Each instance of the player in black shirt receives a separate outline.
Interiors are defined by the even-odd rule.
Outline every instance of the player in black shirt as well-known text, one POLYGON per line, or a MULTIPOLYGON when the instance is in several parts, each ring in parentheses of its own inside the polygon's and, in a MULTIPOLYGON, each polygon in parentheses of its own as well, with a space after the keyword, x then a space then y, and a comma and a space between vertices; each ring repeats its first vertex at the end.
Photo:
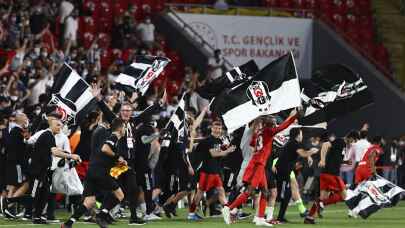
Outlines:
POLYGON ((236 146, 231 146, 224 150, 221 149, 222 142, 220 138, 222 134, 222 123, 219 121, 213 121, 211 128, 211 136, 204 140, 200 142, 199 147, 200 151, 204 153, 203 164, 200 171, 199 184, 198 189, 190 206, 189 211, 188 219, 193 220, 199 220, 202 218, 195 213, 196 208, 202 197, 204 193, 213 188, 217 188, 219 197, 219 200, 222 205, 226 204, 225 192, 223 186, 222 180, 220 175, 221 169, 221 165, 220 158, 226 156, 230 153, 234 152, 236 146))
POLYGON ((12 208, 10 203, 8 206, 8 200, 14 197, 16 192, 20 189, 26 189, 28 185, 27 180, 27 171, 28 165, 27 150, 26 145, 24 139, 24 133, 26 130, 28 124, 28 120, 27 116, 23 113, 18 113, 15 117, 15 122, 10 127, 9 132, 5 132, 5 153, 6 157, 5 170, 5 180, 7 192, 7 198, 3 203, 4 211, 4 215, 8 218, 15 218, 13 211, 8 209, 8 207, 12 208))
POLYGON ((277 220, 282 223, 288 222, 285 218, 285 213, 288 207, 291 198, 290 175, 294 168, 298 157, 308 158, 309 164, 312 164, 312 160, 311 155, 317 152, 318 150, 314 148, 310 150, 304 150, 304 147, 302 143, 303 137, 302 130, 299 128, 294 128, 290 130, 290 139, 280 153, 279 158, 276 165, 275 170, 277 174, 277 190, 279 197, 280 195, 281 203, 280 208, 277 220))
POLYGON ((151 146, 152 141, 159 138, 159 134, 155 131, 156 129, 152 126, 154 122, 150 121, 146 121, 139 126, 136 131, 135 136, 135 166, 136 176, 137 182, 144 194, 144 198, 146 205, 146 211, 145 220, 152 220, 161 219, 154 215, 153 212, 155 208, 155 204, 152 200, 153 182, 152 175, 152 171, 149 166, 149 157, 151 146))
POLYGON ((165 180, 165 187, 162 191, 169 191, 170 196, 166 197, 163 207, 165 213, 167 217, 171 218, 171 215, 176 216, 176 204, 187 195, 191 195, 191 191, 195 189, 196 185, 195 180, 195 172, 191 164, 189 156, 193 151, 195 140, 197 136, 197 129, 200 125, 209 107, 204 108, 196 119, 193 118, 193 114, 187 114, 187 126, 191 126, 189 132, 190 133, 189 138, 185 135, 181 142, 171 145, 168 151, 168 154, 164 154, 164 150, 162 150, 159 158, 161 164, 165 163, 162 168, 169 174, 164 178, 165 180), (178 179, 177 187, 173 180, 177 178, 178 179))
POLYGON ((127 162, 118 153, 118 140, 123 137, 125 133, 124 128, 124 122, 119 119, 115 119, 111 125, 112 134, 107 139, 100 150, 92 155, 89 165, 88 173, 84 183, 84 190, 83 194, 84 198, 83 204, 78 207, 68 221, 61 225, 62 228, 70 228, 86 211, 94 206, 96 202, 96 194, 100 191, 112 192, 115 197, 106 197, 102 205, 100 212, 96 217, 97 224, 102 228, 107 227, 106 219, 108 216, 109 211, 124 199, 124 194, 117 182, 110 174, 110 169, 117 164, 127 165, 127 162))
MULTIPOLYGON (((329 135, 326 132, 322 138, 323 142, 321 148, 321 158, 318 166, 322 168, 320 176, 320 196, 319 200, 316 200, 311 208, 309 215, 305 218, 304 223, 309 224, 314 224, 315 222, 314 217, 316 213, 320 213, 324 206, 336 203, 342 201, 346 198, 346 190, 345 185, 340 175, 340 168, 343 161, 343 149, 346 147, 345 140, 341 138, 337 138, 333 134, 329 135)), ((354 136, 350 134, 346 137, 346 140, 354 140, 354 136)))

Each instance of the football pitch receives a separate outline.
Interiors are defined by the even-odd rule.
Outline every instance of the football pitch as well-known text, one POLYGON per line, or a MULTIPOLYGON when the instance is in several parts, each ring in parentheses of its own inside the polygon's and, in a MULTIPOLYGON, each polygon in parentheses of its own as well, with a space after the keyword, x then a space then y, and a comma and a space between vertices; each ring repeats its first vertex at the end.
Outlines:
MULTIPOLYGON (((276 227, 288 228, 305 227, 310 227, 312 226, 320 228, 343 228, 405 228, 405 201, 402 201, 400 204, 393 208, 389 208, 383 209, 373 215, 366 220, 360 218, 356 219, 348 218, 347 213, 347 207, 342 203, 337 205, 331 206, 325 209, 323 219, 317 219, 317 224, 313 225, 305 225, 302 218, 300 218, 295 206, 290 206, 286 217, 289 220, 289 224, 276 225, 276 227)), ((252 217, 245 220, 240 220, 235 224, 229 226, 223 223, 222 217, 218 218, 205 218, 204 220, 196 222, 186 220, 186 210, 182 209, 177 212, 179 212, 179 216, 173 219, 164 218, 163 220, 159 221, 150 222, 142 227, 155 228, 164 228, 168 227, 177 228, 211 228, 230 227, 234 228, 257 227, 251 223, 252 217)), ((0 218, 0 228, 13 227, 30 228, 28 227, 45 228, 60 227, 60 224, 38 225, 33 225, 25 221, 11 221, 0 218)), ((127 220, 120 220, 109 227, 118 228, 128 227, 127 220)), ((73 227, 88 228, 99 227, 94 224, 87 224, 78 222, 73 227)), ((67 214, 63 211, 58 211, 57 216, 66 218, 67 214)))

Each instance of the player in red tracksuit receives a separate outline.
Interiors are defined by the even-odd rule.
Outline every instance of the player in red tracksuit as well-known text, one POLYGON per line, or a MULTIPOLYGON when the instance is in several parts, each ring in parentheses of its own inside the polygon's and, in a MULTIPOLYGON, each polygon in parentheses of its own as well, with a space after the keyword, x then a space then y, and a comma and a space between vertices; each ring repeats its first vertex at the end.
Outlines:
POLYGON ((372 144, 367 150, 362 159, 359 163, 355 173, 355 183, 356 185, 363 181, 368 179, 375 174, 376 174, 376 168, 375 164, 378 160, 380 155, 383 153, 383 149, 381 147, 381 137, 377 136, 377 137, 373 138, 372 143, 371 141, 372 144))
POLYGON ((231 223, 232 210, 238 207, 247 201, 248 198, 255 189, 259 188, 261 192, 261 196, 260 198, 258 219, 255 225, 272 226, 265 221, 264 214, 269 194, 267 186, 267 181, 265 171, 266 164, 272 150, 273 138, 276 134, 285 129, 297 119, 297 111, 293 110, 288 118, 279 126, 275 126, 275 121, 271 118, 261 118, 255 121, 255 133, 252 138, 251 145, 254 149, 254 153, 244 173, 243 180, 245 186, 245 191, 240 194, 230 205, 223 208, 224 223, 229 224, 231 223))

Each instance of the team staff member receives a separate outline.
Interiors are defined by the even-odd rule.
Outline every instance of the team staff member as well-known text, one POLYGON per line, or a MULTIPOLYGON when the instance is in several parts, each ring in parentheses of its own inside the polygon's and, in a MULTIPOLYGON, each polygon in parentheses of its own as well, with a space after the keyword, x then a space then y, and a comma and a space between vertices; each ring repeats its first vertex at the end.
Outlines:
MULTIPOLYGON (((121 183, 125 185, 124 189, 125 189, 131 213, 131 217, 128 225, 139 225, 144 224, 144 221, 138 218, 136 214, 136 207, 138 206, 139 192, 135 170, 136 170, 136 149, 135 147, 136 143, 135 139, 137 126, 141 123, 145 121, 148 117, 159 111, 161 107, 165 104, 167 100, 167 96, 166 91, 161 100, 145 109, 145 110, 136 117, 133 117, 134 111, 131 103, 123 103, 121 106, 119 117, 124 122, 125 134, 119 141, 118 146, 118 151, 121 156, 127 161, 130 168, 125 174, 119 177, 121 183)), ((132 97, 136 97, 135 95, 132 97)))
POLYGON ((345 185, 340 175, 340 168, 343 161, 343 154, 342 152, 346 145, 344 139, 340 138, 337 138, 333 135, 329 136, 324 136, 322 140, 324 141, 321 147, 321 158, 318 166, 322 168, 320 176, 320 199, 317 201, 315 201, 310 211, 309 215, 305 218, 304 223, 309 224, 315 224, 314 215, 324 206, 336 203, 344 200, 346 196, 346 192, 345 185))
MULTIPOLYGON (((11 126, 5 147, 6 149, 6 180, 7 198, 12 198, 14 194, 21 185, 25 182, 27 173, 26 174, 27 162, 27 150, 26 145, 24 139, 24 132, 28 125, 28 120, 27 116, 23 113, 17 113, 15 117, 15 122, 13 126, 11 126)), ((7 207, 4 211, 4 215, 8 218, 15 218, 15 216, 7 207)))
POLYGON ((285 214, 289 204, 291 197, 290 175, 294 168, 298 157, 308 158, 308 162, 312 165, 312 160, 311 155, 316 153, 319 149, 313 148, 309 150, 305 150, 303 144, 302 145, 303 135, 301 128, 294 128, 290 130, 290 139, 280 154, 274 171, 276 172, 277 176, 277 192, 280 197, 281 201, 280 208, 277 220, 282 223, 286 223, 285 214))
POLYGON ((152 175, 152 171, 149 166, 149 158, 151 147, 151 143, 155 140, 159 138, 159 134, 155 132, 154 121, 149 120, 141 124, 137 129, 135 135, 135 154, 136 158, 135 161, 135 165, 136 177, 138 185, 144 193, 144 197, 146 205, 146 214, 144 218, 146 220, 158 220, 162 218, 156 216, 153 212, 155 208, 155 204, 152 200, 153 182, 152 175))
POLYGON ((224 150, 221 149, 222 142, 220 138, 222 135, 222 123, 219 121, 213 121, 211 128, 211 136, 200 142, 199 146, 200 148, 200 152, 203 152, 205 156, 204 158, 199 177, 199 185, 196 193, 190 206, 189 211, 188 220, 198 220, 203 219, 195 213, 197 207, 204 193, 208 191, 213 188, 217 188, 219 200, 222 205, 226 204, 225 192, 223 187, 223 183, 220 175, 221 171, 221 167, 220 158, 226 156, 230 153, 234 152, 236 146, 231 146, 224 150))
POLYGON ((68 221, 61 225, 61 228, 71 228, 76 221, 88 210, 94 207, 96 200, 96 194, 100 191, 112 192, 114 196, 112 197, 106 197, 104 201, 100 212, 96 217, 96 221, 99 226, 103 228, 109 226, 106 220, 110 210, 116 206, 120 202, 124 199, 124 194, 117 182, 110 174, 110 169, 118 163, 122 165, 127 165, 127 162, 117 152, 118 148, 117 148, 119 139, 123 137, 125 133, 123 120, 115 119, 111 125, 111 129, 112 133, 104 143, 100 150, 92 155, 89 165, 89 169, 84 184, 84 193, 83 191, 84 200, 82 204, 78 207, 68 221))
POLYGON ((26 182, 27 176, 27 170, 28 166, 27 161, 28 161, 27 148, 24 139, 24 133, 28 126, 28 120, 27 116, 23 113, 17 113, 15 117, 15 122, 9 125, 9 130, 10 130, 8 135, 5 135, 6 139, 5 150, 6 148, 6 173, 5 177, 6 181, 7 198, 3 202, 4 211, 4 215, 7 218, 15 218, 13 211, 9 209, 12 203, 11 201, 9 205, 10 198, 14 198, 14 194, 21 188, 27 190, 29 184, 26 182))
POLYGON ((50 186, 49 179, 49 172, 52 165, 52 155, 59 157, 72 159, 79 162, 81 161, 79 156, 75 154, 71 154, 62 150, 62 149, 56 147, 55 135, 60 133, 63 125, 58 114, 51 114, 48 116, 49 128, 41 134, 34 145, 34 150, 31 156, 31 161, 29 175, 29 180, 31 192, 31 196, 33 197, 33 201, 32 206, 34 210, 33 215, 33 223, 38 224, 47 223, 41 218, 42 212, 48 200, 50 186))

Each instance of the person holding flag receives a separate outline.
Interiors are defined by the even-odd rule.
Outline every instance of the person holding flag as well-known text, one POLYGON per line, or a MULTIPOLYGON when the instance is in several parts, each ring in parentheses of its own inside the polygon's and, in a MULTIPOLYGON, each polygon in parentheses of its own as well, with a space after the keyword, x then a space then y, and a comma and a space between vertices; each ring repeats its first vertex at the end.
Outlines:
POLYGON ((245 190, 230 204, 224 207, 222 213, 226 224, 231 224, 232 217, 236 217, 236 211, 234 210, 247 201, 248 197, 252 194, 254 190, 259 188, 261 192, 258 217, 256 220, 256 225, 261 226, 272 226, 271 224, 266 222, 264 215, 269 195, 267 184, 267 180, 265 172, 266 168, 265 167, 272 150, 273 139, 275 135, 285 129, 291 124, 293 123, 298 116, 298 112, 295 108, 290 114, 290 115, 283 123, 278 126, 275 125, 271 118, 263 117, 255 121, 254 128, 254 134, 250 144, 254 149, 254 153, 244 173, 243 181, 246 186, 245 190))

